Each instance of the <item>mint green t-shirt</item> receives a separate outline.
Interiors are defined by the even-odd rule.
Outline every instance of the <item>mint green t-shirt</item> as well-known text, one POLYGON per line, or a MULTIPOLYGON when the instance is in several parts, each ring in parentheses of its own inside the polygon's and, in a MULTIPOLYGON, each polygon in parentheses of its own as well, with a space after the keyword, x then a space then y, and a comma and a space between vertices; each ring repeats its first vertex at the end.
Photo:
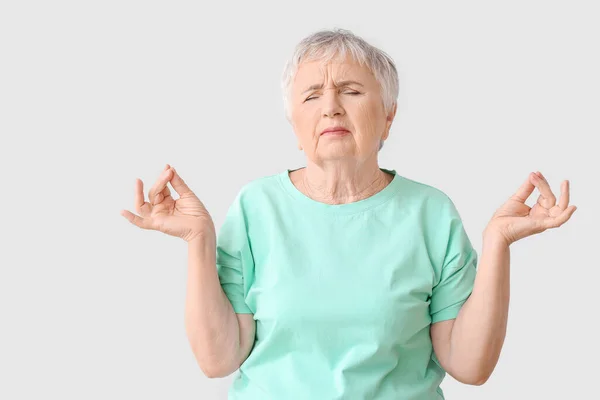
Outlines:
POLYGON ((381 169, 395 175, 391 183, 375 195, 353 203, 331 205, 312 200, 297 189, 289 178, 289 171, 253 180, 242 188, 230 208, 218 235, 217 246, 217 267, 221 284, 236 313, 252 313, 256 322, 256 335, 253 350, 237 372, 229 392, 229 399, 250 400, 348 400, 387 399, 420 400, 444 398, 440 385, 445 375, 433 351, 430 335, 430 324, 454 318, 472 291, 478 257, 465 231, 459 214, 452 201, 441 190, 398 175, 396 170, 381 169))

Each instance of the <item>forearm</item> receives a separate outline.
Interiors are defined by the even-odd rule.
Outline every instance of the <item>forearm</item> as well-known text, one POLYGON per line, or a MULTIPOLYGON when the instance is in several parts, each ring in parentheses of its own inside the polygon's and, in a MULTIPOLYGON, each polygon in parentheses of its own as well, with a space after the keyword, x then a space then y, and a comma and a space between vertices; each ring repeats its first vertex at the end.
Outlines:
POLYGON ((185 324, 187 336, 197 361, 204 373, 210 377, 227 375, 235 370, 240 343, 239 325, 233 309, 220 284, 216 266, 216 254, 214 237, 194 239, 188 243, 188 274, 185 313, 185 324))
POLYGON ((461 309, 453 325, 450 342, 450 363, 456 374, 475 378, 475 382, 482 383, 487 380, 496 366, 505 338, 507 325, 510 291, 510 251, 509 246, 503 238, 492 233, 484 233, 482 253, 472 293, 461 309))

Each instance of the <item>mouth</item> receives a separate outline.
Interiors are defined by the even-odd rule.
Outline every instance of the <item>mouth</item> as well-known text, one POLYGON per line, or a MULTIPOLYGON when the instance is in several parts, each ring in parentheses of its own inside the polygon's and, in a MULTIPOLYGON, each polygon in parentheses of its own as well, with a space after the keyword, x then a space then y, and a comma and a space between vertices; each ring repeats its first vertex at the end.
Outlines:
POLYGON ((321 136, 344 136, 350 133, 349 131, 343 128, 331 128, 324 130, 321 134, 321 136))

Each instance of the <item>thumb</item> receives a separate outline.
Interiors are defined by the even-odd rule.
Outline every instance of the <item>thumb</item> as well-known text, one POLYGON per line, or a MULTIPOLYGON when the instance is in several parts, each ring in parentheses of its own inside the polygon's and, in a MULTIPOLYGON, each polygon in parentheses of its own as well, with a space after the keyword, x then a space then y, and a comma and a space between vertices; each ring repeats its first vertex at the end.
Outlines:
POLYGON ((171 167, 172 171, 173 171, 173 175, 170 182, 173 188, 177 193, 180 197, 185 194, 187 194, 192 191, 191 190, 173 167, 171 167))

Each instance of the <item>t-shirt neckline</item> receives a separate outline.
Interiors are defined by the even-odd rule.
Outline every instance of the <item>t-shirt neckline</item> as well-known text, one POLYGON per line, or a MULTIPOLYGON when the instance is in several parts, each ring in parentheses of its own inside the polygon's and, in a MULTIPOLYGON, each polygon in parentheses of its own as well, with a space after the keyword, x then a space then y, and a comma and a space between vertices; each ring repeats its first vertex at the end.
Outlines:
POLYGON ((324 212, 339 213, 343 214, 361 212, 384 203, 396 194, 400 186, 400 182, 403 178, 394 169, 379 168, 383 171, 395 175, 388 185, 378 192, 364 199, 350 203, 340 204, 329 204, 317 201, 309 197, 299 190, 293 183, 290 177, 289 173, 306 167, 294 169, 287 169, 279 174, 280 181, 285 191, 296 200, 305 206, 324 212))

